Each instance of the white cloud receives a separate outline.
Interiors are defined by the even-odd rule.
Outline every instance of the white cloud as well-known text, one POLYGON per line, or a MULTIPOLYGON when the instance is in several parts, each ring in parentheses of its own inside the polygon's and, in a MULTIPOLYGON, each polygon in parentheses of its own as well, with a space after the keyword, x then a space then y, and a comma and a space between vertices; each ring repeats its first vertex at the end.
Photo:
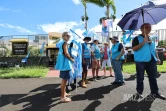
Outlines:
POLYGON ((42 29, 43 31, 47 33, 52 32, 61 32, 68 31, 73 28, 82 24, 82 22, 77 22, 72 21, 68 22, 57 22, 53 24, 48 23, 50 24, 44 24, 38 25, 38 29, 42 29))
POLYGON ((157 5, 166 3, 166 0, 150 0, 153 2, 157 5))
POLYGON ((21 33, 31 34, 35 34, 35 32, 33 32, 27 29, 22 27, 9 24, 0 24, 0 26, 6 28, 13 29, 21 33))
POLYGON ((155 25, 153 25, 152 30, 165 29, 166 29, 165 23, 166 25, 166 19, 163 20, 157 24, 155 25))
POLYGON ((77 5, 81 3, 80 0, 72 0, 73 3, 77 5))

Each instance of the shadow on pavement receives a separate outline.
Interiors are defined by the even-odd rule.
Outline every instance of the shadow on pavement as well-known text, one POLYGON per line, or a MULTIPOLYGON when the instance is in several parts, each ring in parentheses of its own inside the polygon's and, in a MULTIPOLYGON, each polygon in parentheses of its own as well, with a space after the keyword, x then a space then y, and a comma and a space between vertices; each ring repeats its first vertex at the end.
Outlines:
POLYGON ((3 95, 1 96, 2 100, 0 103, 0 105, 1 107, 11 103, 14 105, 21 105, 23 108, 20 110, 18 111, 49 111, 50 108, 59 104, 60 104, 60 102, 56 102, 57 101, 60 99, 56 97, 60 97, 60 88, 57 88, 61 85, 59 84, 47 84, 49 85, 45 85, 35 89, 29 92, 32 92, 28 94, 19 94, 7 95, 3 95), (39 91, 41 91, 37 93, 33 93, 36 92, 39 91), (53 104, 55 102, 57 103, 53 104))
POLYGON ((101 103, 101 102, 97 100, 95 101, 94 101, 85 109, 82 111, 95 111, 95 108, 99 106, 101 103))
MULTIPOLYGON (((125 81, 132 81, 136 79, 136 77, 137 79, 136 74, 132 75, 131 74, 129 78, 125 78, 125 81)), ((161 75, 158 71, 157 76, 158 79, 161 75)), ((145 77, 148 77, 146 74, 145 77)))
POLYGON ((74 101, 86 100, 86 99, 90 101, 90 100, 94 101, 89 105, 88 106, 84 111, 94 111, 96 107, 97 107, 102 103, 98 100, 104 98, 104 94, 107 94, 111 92, 109 91, 111 91, 119 87, 120 86, 109 85, 107 86, 103 86, 96 88, 91 89, 85 92, 85 94, 82 94, 74 96, 71 98, 73 102, 74 101))
POLYGON ((152 104, 155 99, 156 98, 152 95, 149 95, 142 99, 143 100, 138 101, 138 97, 137 99, 136 95, 133 95, 132 97, 127 100, 127 102, 120 104, 111 110, 112 111, 152 111, 150 109, 152 104))
POLYGON ((130 75, 130 77, 129 78, 125 78, 125 81, 132 81, 136 79, 136 75, 134 74, 135 75, 130 75))

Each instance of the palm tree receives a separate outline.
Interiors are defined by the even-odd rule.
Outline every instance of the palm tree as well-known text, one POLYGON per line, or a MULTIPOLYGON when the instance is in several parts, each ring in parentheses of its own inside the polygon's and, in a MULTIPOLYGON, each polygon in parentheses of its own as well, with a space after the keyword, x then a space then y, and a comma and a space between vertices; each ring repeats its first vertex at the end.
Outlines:
POLYGON ((106 7, 106 15, 109 20, 110 17, 110 7, 112 9, 114 14, 116 14, 116 9, 115 5, 114 0, 81 0, 87 3, 92 3, 100 7, 106 7))
POLYGON ((85 28, 87 31, 87 23, 89 18, 87 14, 87 8, 86 1, 85 0, 81 0, 82 3, 84 7, 84 16, 81 17, 83 22, 85 21, 85 28))
MULTIPOLYGON (((100 7, 106 7, 106 13, 105 11, 106 17, 99 18, 101 19, 99 21, 101 25, 103 18, 104 20, 109 19, 113 19, 113 22, 115 20, 116 16, 115 17, 116 12, 116 8, 115 5, 114 0, 82 0, 85 1, 87 3, 91 3, 96 5, 100 7), (110 7, 113 11, 113 14, 110 14, 110 7)), ((109 42, 109 37, 108 39, 109 42)), ((110 47, 110 42, 109 45, 110 47)), ((108 35, 109 36, 109 32, 108 35)))

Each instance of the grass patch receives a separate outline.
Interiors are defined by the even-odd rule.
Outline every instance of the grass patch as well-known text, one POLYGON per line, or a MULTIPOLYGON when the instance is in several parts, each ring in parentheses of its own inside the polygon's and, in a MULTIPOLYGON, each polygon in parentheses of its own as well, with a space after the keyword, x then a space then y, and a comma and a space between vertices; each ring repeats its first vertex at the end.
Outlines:
POLYGON ((134 63, 125 63, 123 66, 123 72, 129 74, 135 74, 136 72, 136 67, 134 63))
MULTIPOLYGON (((136 67, 134 63, 125 63, 123 66, 123 72, 129 74, 135 74, 136 72, 136 67)), ((163 65, 157 65, 157 68, 158 72, 162 73, 160 72, 166 72, 166 60, 165 62, 164 60, 163 65)))
POLYGON ((31 67, 26 67, 14 68, 16 67, 12 68, 8 68, 0 69, 0 78, 3 79, 18 78, 36 78, 45 77, 49 69, 47 68, 49 67, 38 66, 35 66, 31 67))

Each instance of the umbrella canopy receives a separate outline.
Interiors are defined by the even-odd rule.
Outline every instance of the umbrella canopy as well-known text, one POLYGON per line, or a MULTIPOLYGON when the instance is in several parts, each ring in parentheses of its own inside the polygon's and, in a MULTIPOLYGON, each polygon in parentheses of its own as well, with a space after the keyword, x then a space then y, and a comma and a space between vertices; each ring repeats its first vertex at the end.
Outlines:
POLYGON ((152 25, 159 23, 161 21, 166 18, 166 4, 159 5, 155 5, 154 3, 149 1, 149 2, 144 5, 143 6, 133 10, 125 14, 125 16, 121 19, 117 25, 123 30, 136 30, 140 29, 140 28, 144 23, 148 23, 152 25))

